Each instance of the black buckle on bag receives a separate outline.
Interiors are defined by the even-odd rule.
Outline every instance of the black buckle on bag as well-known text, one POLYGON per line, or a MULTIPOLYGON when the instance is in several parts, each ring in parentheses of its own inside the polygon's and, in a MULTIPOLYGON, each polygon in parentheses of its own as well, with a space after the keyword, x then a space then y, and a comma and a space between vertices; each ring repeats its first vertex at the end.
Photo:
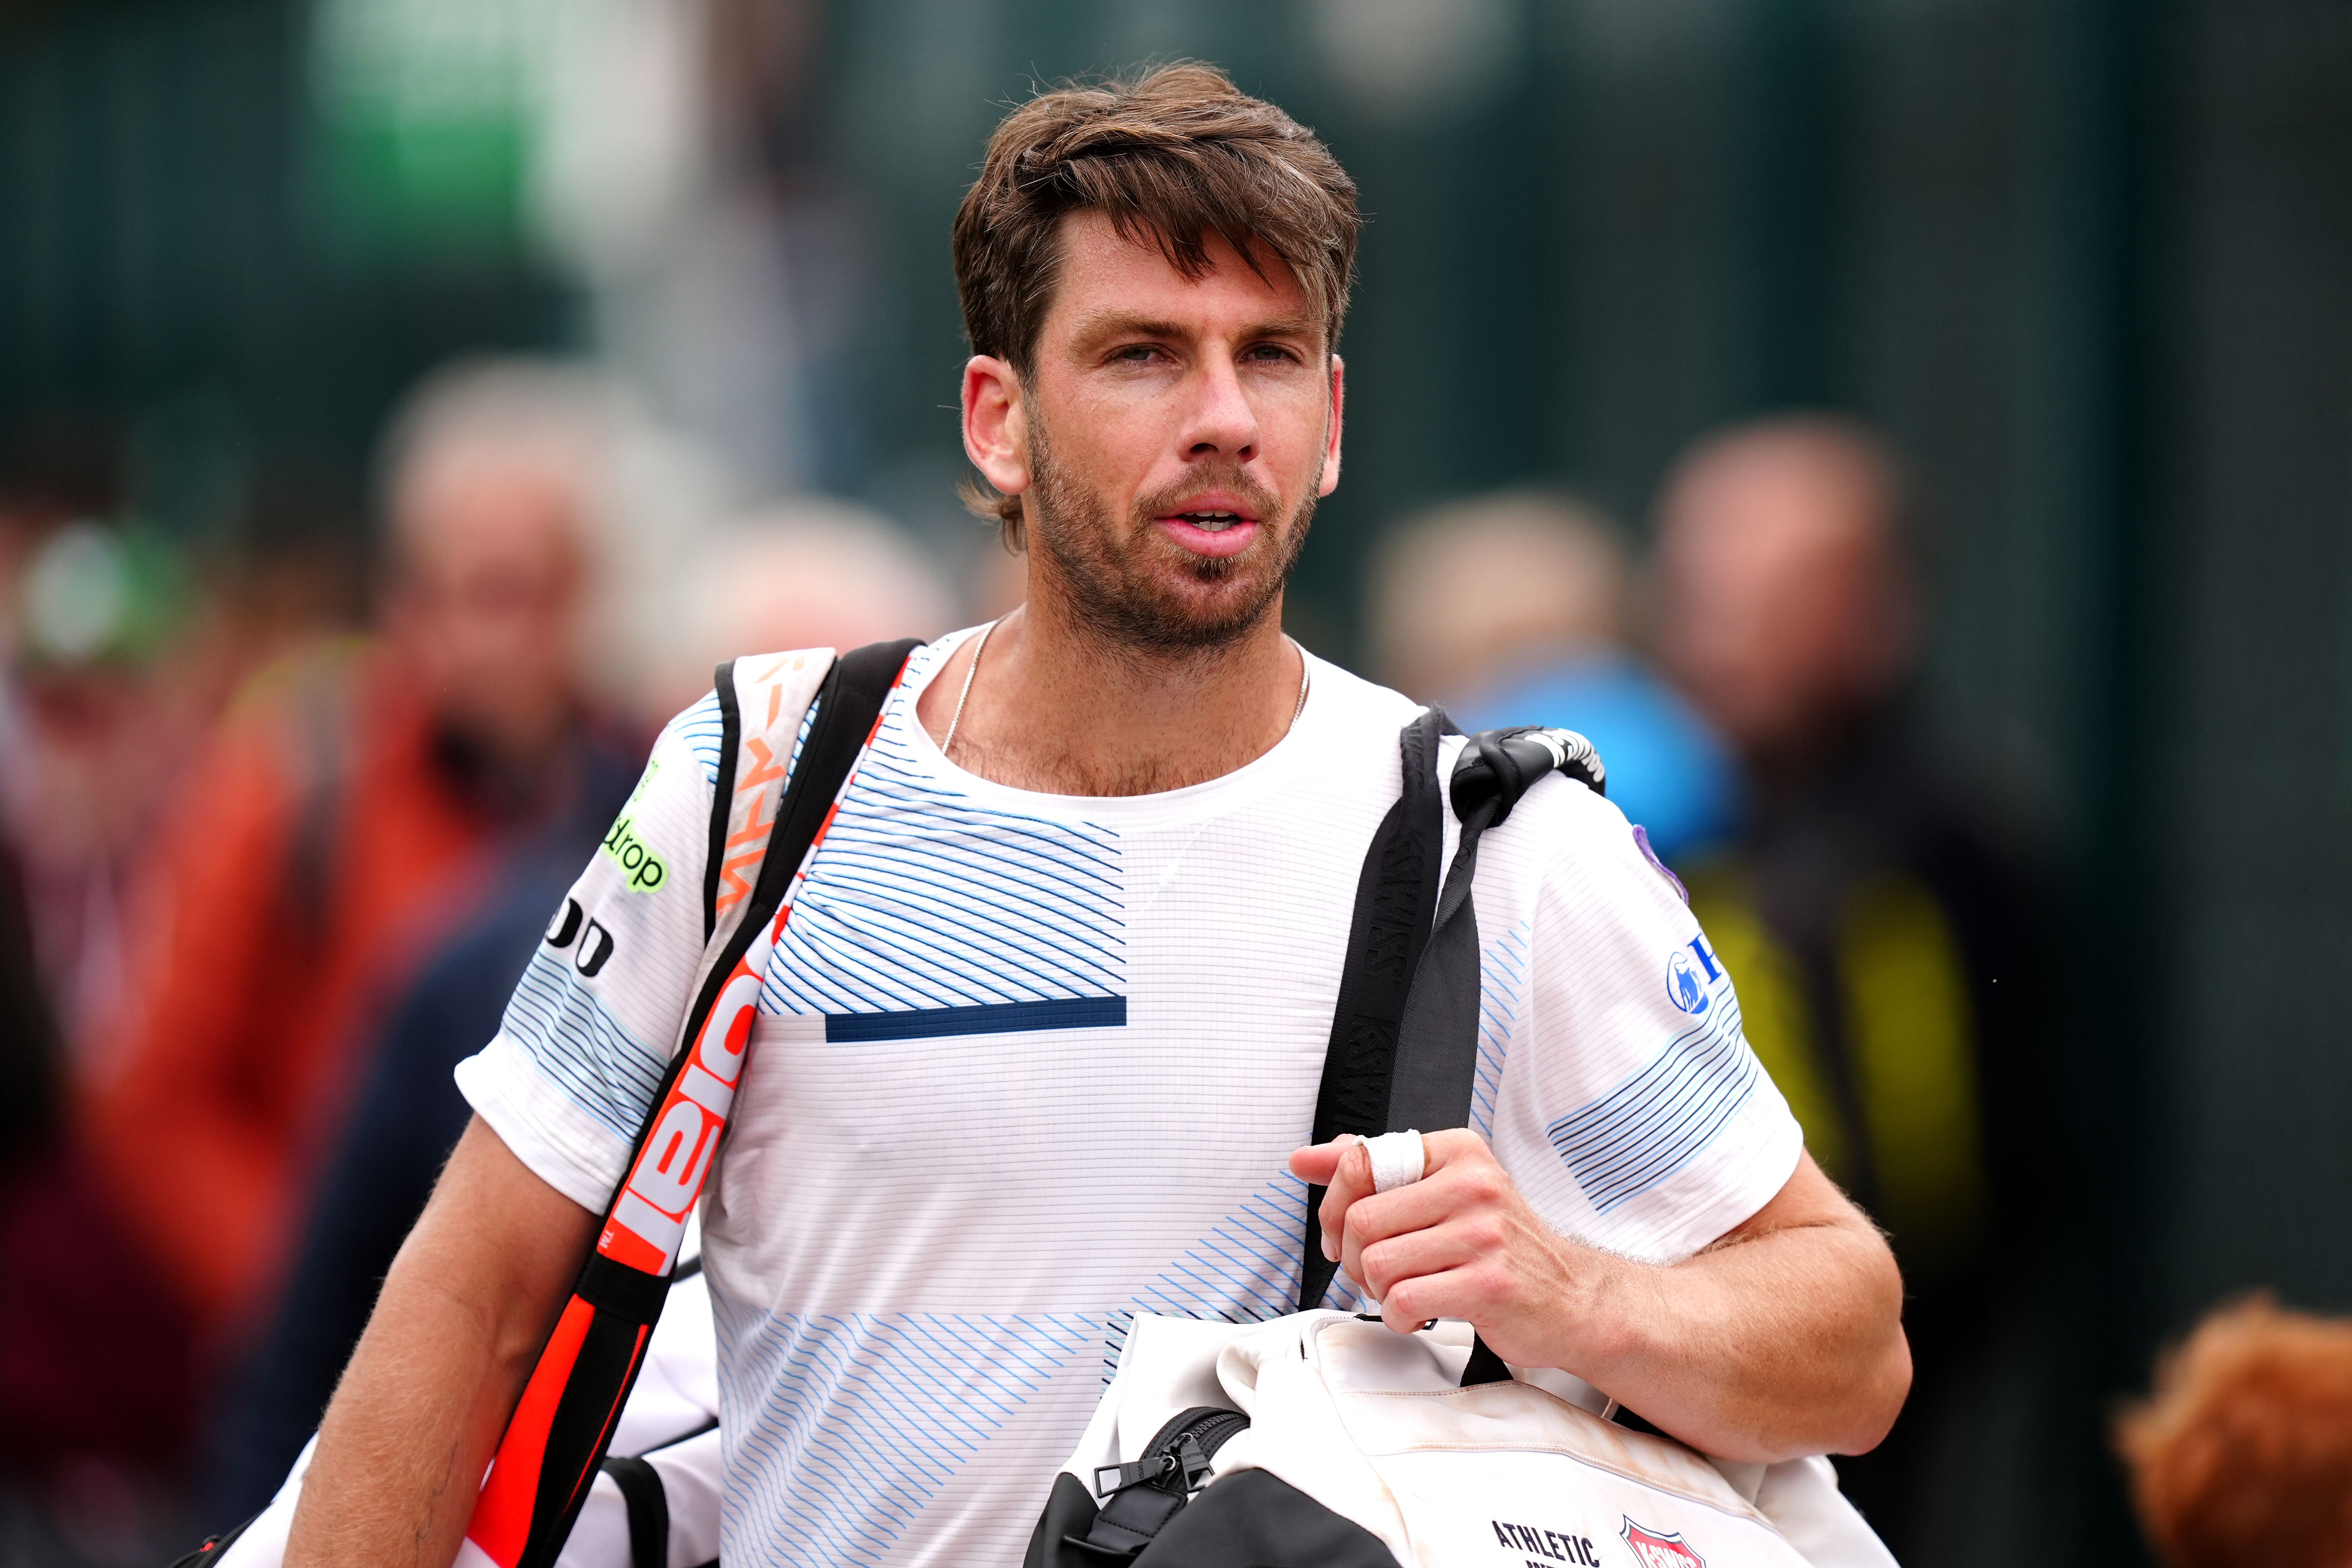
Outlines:
POLYGON ((1151 1458, 1113 1466, 1097 1467, 1095 1471, 1096 1496, 1106 1499, 1136 1485, 1151 1484, 1173 1492, 1181 1487, 1182 1496, 1191 1497, 1207 1485, 1213 1467, 1195 1438, 1188 1433, 1174 1450, 1151 1458), (1116 1484, 1106 1489, 1102 1481, 1107 1475, 1116 1478, 1116 1484))

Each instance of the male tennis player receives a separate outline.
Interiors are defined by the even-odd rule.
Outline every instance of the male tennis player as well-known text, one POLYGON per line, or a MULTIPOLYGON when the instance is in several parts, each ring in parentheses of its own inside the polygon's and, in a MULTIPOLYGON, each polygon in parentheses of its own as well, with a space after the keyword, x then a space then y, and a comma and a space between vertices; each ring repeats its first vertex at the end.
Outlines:
MULTIPOLYGON (((1205 67, 1176 66, 1128 83, 1045 92, 1007 116, 955 224, 955 260, 972 347, 961 384, 965 449, 1029 569, 1027 603, 1002 621, 922 648, 891 702, 775 948, 733 1126, 703 1215, 729 1458, 723 1555, 730 1563, 1017 1563, 1055 1471, 1073 1447, 1136 1310, 1256 1319, 1294 1304, 1307 1182, 1330 1184, 1322 1220, 1346 1267, 1332 1304, 1380 1298, 1392 1324, 1466 1316, 1507 1361, 1567 1369, 1706 1451, 1741 1461, 1868 1448, 1891 1425, 1909 1377, 1896 1271, 1882 1239, 1805 1156, 1801 1131, 1741 1038, 1736 996, 1685 907, 1613 806, 1563 777, 1543 782, 1484 844, 1476 893, 1485 997, 1475 1126, 1429 1136, 1425 1181, 1373 1196, 1360 1145, 1297 1148, 1312 1121, 1359 870, 1373 828, 1398 794, 1396 735, 1415 705, 1307 654, 1281 632, 1282 591, 1315 505, 1340 479, 1343 320, 1359 225, 1351 182, 1311 133, 1205 67)), ((632 840, 666 867, 657 886, 592 868, 578 890, 614 944, 593 977, 551 952, 524 977, 500 1033, 458 1071, 477 1115, 398 1262, 328 1416, 294 1530, 290 1563, 449 1563, 497 1438, 592 1237, 691 997, 717 730, 706 702, 665 731, 629 816, 632 840)))

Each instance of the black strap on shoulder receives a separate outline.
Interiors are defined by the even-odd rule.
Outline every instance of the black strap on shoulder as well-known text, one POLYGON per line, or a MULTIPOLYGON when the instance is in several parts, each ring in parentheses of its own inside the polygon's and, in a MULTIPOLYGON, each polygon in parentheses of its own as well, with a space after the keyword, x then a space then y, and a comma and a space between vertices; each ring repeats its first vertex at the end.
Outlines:
POLYGON ((1461 825, 1459 842, 1440 893, 1429 940, 1421 955, 1407 1002, 1387 1110, 1386 1128, 1435 1130, 1466 1125, 1475 1090, 1480 995, 1480 943, 1472 893, 1482 833, 1504 821, 1532 784, 1553 771, 1566 771, 1599 794, 1604 787, 1605 773, 1591 742, 1572 731, 1528 727, 1483 731, 1466 742, 1452 773, 1447 793, 1461 825))
POLYGON ((719 664, 714 670, 714 689, 722 722, 718 775, 714 786, 703 890, 703 909, 706 943, 715 930, 718 899, 728 837, 740 741, 740 700, 733 682, 734 659, 719 664))
POLYGON ((776 813, 775 824, 757 877, 741 931, 752 931, 772 918, 791 880, 820 831, 843 783, 873 732, 877 720, 908 655, 922 644, 915 638, 866 645, 839 656, 819 693, 816 715, 776 813))
MULTIPOLYGON (((1475 1090, 1480 1002, 1480 946, 1472 894, 1479 841, 1543 775, 1563 770, 1600 793, 1605 773, 1591 743, 1572 731, 1528 728, 1484 731, 1465 742, 1445 791, 1463 828, 1454 859, 1438 887, 1443 826, 1435 781, 1438 738, 1455 731, 1441 710, 1431 708, 1400 734, 1402 794, 1376 833, 1361 875, 1314 1128, 1314 1141, 1414 1128, 1433 1131, 1468 1125, 1475 1090)), ((1322 1257, 1318 1217, 1322 1189, 1309 1189, 1299 1308, 1318 1306, 1337 1267, 1322 1257)), ((1463 1380, 1467 1384, 1509 1375, 1499 1358, 1478 1340, 1463 1380)))
MULTIPOLYGON (((566 1370, 537 1456, 539 1475, 517 1568, 548 1568, 561 1552, 619 1413, 643 1365, 647 1328, 657 1321, 672 1281, 591 1253, 574 1287, 574 1297, 591 1309, 589 1322, 566 1370)), ((816 713, 781 800, 743 919, 720 947, 688 1014, 683 1039, 696 1039, 735 966, 773 916, 868 738, 907 656, 918 644, 910 640, 865 647, 837 658, 819 691, 816 713)), ((648 1106, 624 1171, 632 1169, 653 1131, 664 1100, 692 1053, 683 1048, 674 1056, 648 1106)))
MULTIPOLYGON (((1420 960, 1438 892, 1443 823, 1436 773, 1439 738, 1456 731, 1441 709, 1429 708, 1402 729, 1399 739, 1402 793, 1374 832, 1361 871, 1310 1141, 1323 1143, 1347 1131, 1368 1137, 1384 1131, 1398 1037, 1415 967, 1420 960)), ((1337 1266, 1321 1256, 1318 1214, 1324 1189, 1309 1188, 1300 1310, 1318 1307, 1337 1266)))
MULTIPOLYGON (((685 1039, 695 1039, 738 962, 779 908, 790 882, 814 842, 844 783, 869 737, 906 658, 920 642, 908 639, 864 646, 837 658, 814 699, 814 716, 775 812, 773 826, 743 915, 717 963, 710 965, 689 1016, 685 1039)), ((666 1079, 653 1100, 631 1159, 649 1135, 669 1086, 666 1079)), ((688 1053, 681 1051, 670 1065, 673 1073, 682 1068, 688 1053)))

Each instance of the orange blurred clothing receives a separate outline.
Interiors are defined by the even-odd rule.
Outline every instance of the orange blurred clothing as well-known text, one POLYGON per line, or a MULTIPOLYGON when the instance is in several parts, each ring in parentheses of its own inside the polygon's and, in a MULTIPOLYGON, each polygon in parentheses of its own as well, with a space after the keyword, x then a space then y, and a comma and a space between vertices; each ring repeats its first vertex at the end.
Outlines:
POLYGON ((322 654, 271 674, 227 718, 173 801, 134 909, 131 980, 121 1014, 97 1041, 83 1099, 93 1145, 133 1223, 206 1329, 220 1329, 258 1305, 287 1254, 303 1206, 298 1194, 341 1121, 357 1058, 430 944, 470 906, 495 822, 470 806, 436 754, 428 710, 383 652, 322 654))

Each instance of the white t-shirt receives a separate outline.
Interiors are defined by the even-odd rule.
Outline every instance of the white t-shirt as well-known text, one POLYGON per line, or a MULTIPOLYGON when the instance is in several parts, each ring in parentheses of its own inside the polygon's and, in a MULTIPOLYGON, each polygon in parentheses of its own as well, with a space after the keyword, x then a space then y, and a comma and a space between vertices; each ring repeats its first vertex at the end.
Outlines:
MULTIPOLYGON (((703 1213, 729 1459, 724 1557, 781 1563, 1017 1564, 1055 1472, 1081 1434, 1136 1310, 1247 1321, 1294 1310, 1305 1235, 1305 1189, 1284 1167, 1311 1129, 1360 871, 1373 829, 1399 794, 1398 731, 1418 710, 1408 700, 1311 658, 1311 697, 1286 739, 1223 779, 1123 799, 1059 796, 1008 789, 950 765, 915 718, 915 700, 960 637, 916 652, 775 946, 749 1066, 703 1213)), ((1475 895, 1485 967, 1475 1121, 1531 1204, 1563 1233, 1643 1260, 1678 1260, 1749 1217, 1786 1183, 1801 1133, 1741 1037, 1737 1000, 1687 910, 1613 805, 1554 775, 1483 840, 1475 895)), ((457 1070, 472 1105, 533 1171, 588 1207, 605 1205, 682 1024, 703 942, 700 894, 719 735, 709 698, 665 730, 636 797, 554 925, 491 1043, 457 1070)), ((1342 1276, 1329 1304, 1356 1301, 1342 1276)))

